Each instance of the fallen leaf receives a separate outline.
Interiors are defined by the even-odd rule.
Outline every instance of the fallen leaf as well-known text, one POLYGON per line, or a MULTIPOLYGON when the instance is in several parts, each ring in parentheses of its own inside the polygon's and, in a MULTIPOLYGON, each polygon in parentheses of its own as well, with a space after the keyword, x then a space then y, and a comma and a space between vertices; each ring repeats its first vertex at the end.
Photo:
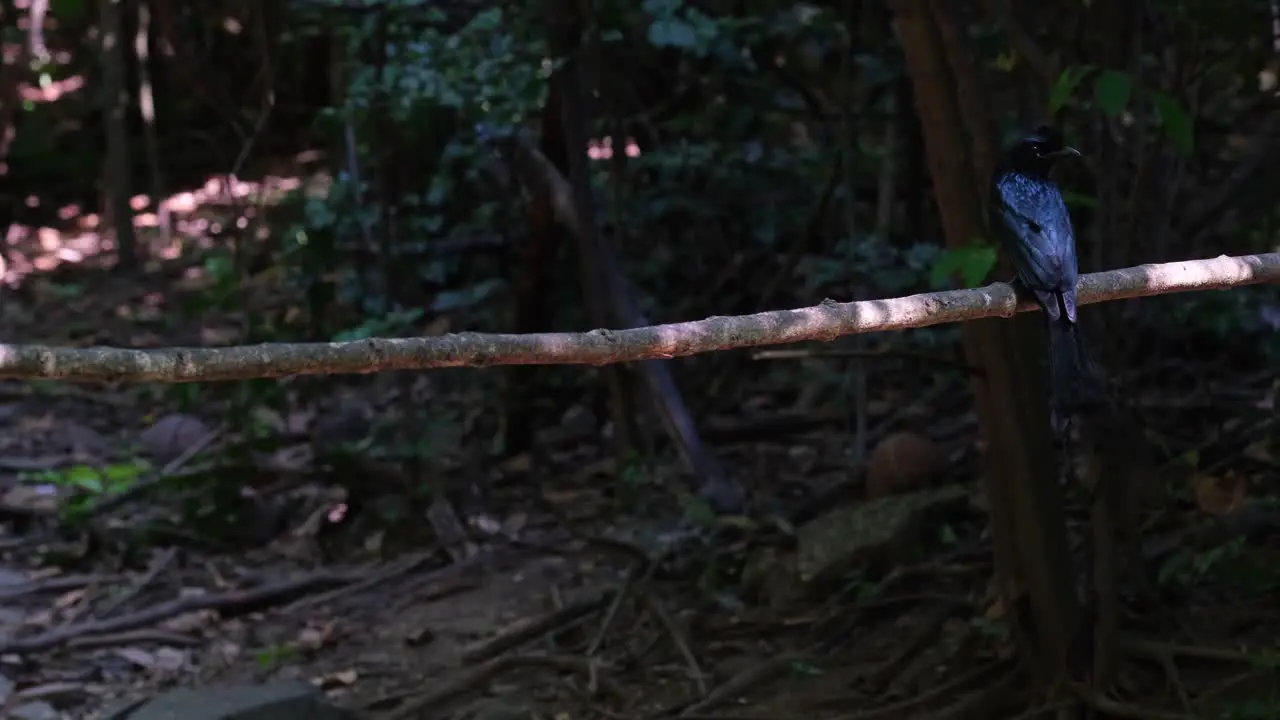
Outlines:
POLYGON ((347 669, 326 674, 318 678, 311 680, 313 685, 323 690, 331 689, 337 686, 352 686, 359 678, 358 672, 353 669, 347 669))
POLYGON ((1223 516, 1234 510, 1244 498, 1247 480, 1239 473, 1229 472, 1224 476, 1197 475, 1192 477, 1192 490, 1198 507, 1205 513, 1216 516, 1223 516))
POLYGON ((1258 440, 1248 445, 1243 452, 1244 456, 1253 460, 1265 463, 1270 463, 1274 461, 1273 456, 1268 446, 1270 444, 1265 440, 1258 440))
POLYGON ((170 672, 179 670, 186 666, 189 656, 187 652, 173 648, 167 647, 163 647, 156 650, 154 668, 170 672))
POLYGON ((177 414, 169 414, 159 419, 140 434, 139 439, 144 451, 154 459, 166 462, 178 457, 206 436, 210 430, 203 421, 191 415, 177 414))
POLYGON ((162 623, 162 627, 175 632, 189 634, 205 628, 212 624, 216 619, 216 613, 211 610, 202 610, 180 614, 162 623))
POLYGON ((152 668, 155 664, 155 658, 153 654, 143 649, 131 647, 117 648, 114 652, 115 655, 128 662, 142 668, 152 668))
POLYGON ((326 623, 321 626, 309 626, 302 629, 299 633, 296 645, 301 649, 308 651, 316 651, 322 649, 332 640, 334 627, 332 623, 326 623))
POLYGON ((64 610, 81 602, 86 593, 85 589, 81 588, 64 593, 54 600, 53 607, 58 610, 64 610))

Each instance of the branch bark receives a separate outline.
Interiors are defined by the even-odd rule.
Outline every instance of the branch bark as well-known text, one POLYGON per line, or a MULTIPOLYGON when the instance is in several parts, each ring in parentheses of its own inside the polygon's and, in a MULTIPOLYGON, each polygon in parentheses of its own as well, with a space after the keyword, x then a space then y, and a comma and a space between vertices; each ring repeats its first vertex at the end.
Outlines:
MULTIPOLYGON (((845 335, 900 330, 1002 316, 1039 309, 1032 301, 1020 301, 1009 283, 994 283, 984 287, 847 303, 827 301, 812 307, 619 330, 594 330, 584 333, 492 334, 466 332, 425 338, 380 338, 336 343, 286 343, 214 348, 127 349, 106 347, 78 348, 0 344, 0 379, 42 378, 78 381, 159 382, 168 383, 286 377, 296 375, 347 374, 454 367, 563 364, 594 365, 689 356, 709 352, 808 341, 830 341, 845 335)), ((1078 303, 1085 304, 1201 290, 1222 290, 1245 285, 1280 282, 1280 252, 1140 266, 1081 276, 1078 303)))

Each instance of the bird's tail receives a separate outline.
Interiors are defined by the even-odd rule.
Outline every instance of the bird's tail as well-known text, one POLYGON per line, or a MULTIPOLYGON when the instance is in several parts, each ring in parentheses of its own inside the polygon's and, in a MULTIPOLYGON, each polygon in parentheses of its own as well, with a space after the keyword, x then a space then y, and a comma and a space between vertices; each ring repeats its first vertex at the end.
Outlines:
POLYGON ((1083 411, 1099 408, 1105 401, 1106 395, 1105 386, 1098 369, 1087 349, 1078 327, 1064 317, 1049 322, 1050 350, 1050 397, 1054 428, 1062 429, 1069 418, 1083 411))

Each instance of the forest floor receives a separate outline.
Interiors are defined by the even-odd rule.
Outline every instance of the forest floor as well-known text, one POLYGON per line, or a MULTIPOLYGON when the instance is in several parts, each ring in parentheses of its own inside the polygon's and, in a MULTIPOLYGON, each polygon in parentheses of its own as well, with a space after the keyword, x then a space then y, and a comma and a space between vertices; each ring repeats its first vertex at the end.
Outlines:
MULTIPOLYGON (((299 678, 312 682, 337 703, 382 718, 945 718, 1035 717, 1054 708, 1025 693, 1001 609, 994 599, 973 421, 960 377, 922 394, 918 377, 884 381, 898 395, 869 399, 871 444, 904 427, 946 449, 934 484, 964 488, 965 506, 917 538, 918 551, 847 571, 827 592, 791 592, 781 559, 753 586, 763 555, 788 553, 788 518, 823 516, 814 507, 857 508, 867 492, 845 413, 793 411, 781 397, 744 404, 739 415, 707 418, 707 437, 755 498, 754 521, 707 522, 681 502, 681 472, 673 460, 620 469, 578 407, 538 433, 539 453, 498 460, 478 449, 410 472, 391 460, 316 461, 318 429, 354 402, 365 421, 397 393, 428 393, 440 406, 465 407, 497 389, 495 371, 475 383, 327 379, 229 387, 83 386, 42 382, 0 382, 0 695, 8 708, 36 703, 56 717, 96 717, 113 702, 177 686, 299 678)), ((1111 698, 1092 701, 1114 717, 1280 718, 1280 514, 1271 493, 1277 476, 1274 387, 1264 368, 1186 368, 1198 384, 1170 401, 1149 377, 1129 389, 1163 446, 1160 499, 1143 518, 1139 552, 1156 590, 1124 613, 1125 653, 1111 698)), ((282 288, 245 287, 232 309, 184 301, 208 296, 200 262, 175 252, 140 280, 126 284, 94 269, 92 240, 32 233, 14 272, 31 272, 0 304, 5 340, 17 343, 138 346, 236 342, 254 303, 287 303, 282 288)), ((484 435, 463 421, 446 445, 483 447, 484 435)), ((1072 537, 1086 537, 1084 510, 1074 493, 1072 537)))

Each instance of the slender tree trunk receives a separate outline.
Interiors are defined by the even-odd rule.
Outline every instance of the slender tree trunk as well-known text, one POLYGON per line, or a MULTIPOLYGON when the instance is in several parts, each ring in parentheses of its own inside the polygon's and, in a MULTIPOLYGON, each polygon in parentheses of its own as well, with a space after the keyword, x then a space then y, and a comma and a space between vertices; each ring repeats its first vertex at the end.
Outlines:
MULTIPOLYGON (((1078 626, 1078 609, 1067 549, 1064 513, 1053 460, 1054 446, 1051 436, 1037 327, 1016 320, 990 319, 966 323, 961 330, 968 363, 985 371, 972 382, 980 424, 987 446, 987 491, 990 502, 998 588, 1005 610, 1040 681, 1059 688, 1067 678, 1078 626)), ((995 160, 995 144, 961 22, 956 21, 947 0, 895 0, 893 26, 905 53, 920 118, 934 190, 949 248, 964 247, 985 235, 982 212, 985 188, 995 160)), ((1030 314, 1031 324, 1043 318, 1030 314)))
POLYGON ((130 164, 130 146, 126 126, 126 113, 129 106, 129 98, 125 83, 125 59, 121 31, 122 0, 99 0, 101 32, 101 54, 107 159, 103 191, 111 223, 115 230, 119 270, 128 273, 136 272, 138 265, 138 252, 130 202, 133 186, 130 164))

